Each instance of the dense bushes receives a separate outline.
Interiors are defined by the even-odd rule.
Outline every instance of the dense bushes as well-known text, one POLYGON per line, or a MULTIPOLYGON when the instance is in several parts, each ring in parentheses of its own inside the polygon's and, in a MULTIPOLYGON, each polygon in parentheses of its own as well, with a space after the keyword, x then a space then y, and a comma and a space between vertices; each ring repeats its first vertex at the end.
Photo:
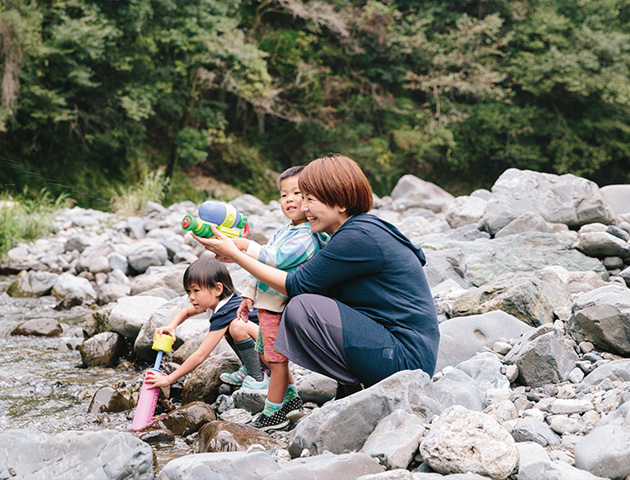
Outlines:
POLYGON ((19 192, 28 184, 34 192, 45 186, 53 194, 64 192, 83 205, 107 209, 112 192, 143 180, 148 172, 163 167, 173 192, 189 196, 191 187, 176 185, 192 167, 202 165, 205 172, 264 199, 276 195, 272 173, 332 151, 350 154, 365 168, 378 194, 388 194, 400 175, 411 172, 459 194, 491 184, 507 166, 559 173, 575 173, 603 184, 630 182, 630 118, 630 3, 626 0, 443 1, 269 0, 136 0, 128 3, 99 0, 60 0, 53 2, 5 0, 0 16, 0 70, 3 88, 0 109, 0 162, 4 191, 19 192))

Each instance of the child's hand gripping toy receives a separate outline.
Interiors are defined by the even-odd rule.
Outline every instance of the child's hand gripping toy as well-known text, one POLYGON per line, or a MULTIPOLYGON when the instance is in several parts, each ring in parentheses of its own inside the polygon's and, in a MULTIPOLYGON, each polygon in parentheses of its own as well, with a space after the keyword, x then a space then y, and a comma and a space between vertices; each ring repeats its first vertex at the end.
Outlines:
POLYGON ((230 238, 247 237, 249 233, 249 227, 246 216, 239 213, 233 206, 223 202, 215 201, 205 201, 199 207, 198 212, 200 219, 196 219, 190 215, 186 215, 182 220, 181 225, 183 230, 190 231, 196 235, 205 238, 209 238, 213 236, 211 226, 213 225, 222 233, 230 238))
MULTIPOLYGON (((149 389, 146 380, 146 373, 145 380, 141 388, 137 405, 131 427, 132 431, 137 431, 141 430, 147 426, 152 422, 161 388, 153 388, 149 389)), ((153 369, 152 370, 162 375, 162 373, 159 369, 163 354, 171 351, 174 338, 169 335, 160 335, 153 341, 152 349, 158 351, 153 369)))

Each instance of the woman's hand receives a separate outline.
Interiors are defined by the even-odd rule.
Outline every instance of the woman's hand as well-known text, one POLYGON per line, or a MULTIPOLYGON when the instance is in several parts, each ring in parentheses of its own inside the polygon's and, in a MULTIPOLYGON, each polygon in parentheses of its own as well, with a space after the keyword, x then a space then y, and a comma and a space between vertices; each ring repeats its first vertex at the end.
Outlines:
POLYGON ((244 322, 248 322, 249 320, 248 313, 253 311, 253 304, 252 300, 246 297, 242 297, 241 303, 237 311, 237 317, 244 322))
POLYGON ((199 243, 203 245, 205 249, 210 251, 218 257, 233 261, 240 252, 239 250, 231 240, 217 229, 213 224, 211 227, 214 237, 210 238, 205 238, 192 234, 192 235, 199 243))
POLYGON ((148 389, 160 388, 169 386, 171 383, 168 378, 168 376, 153 370, 149 370, 146 372, 145 381, 148 389))

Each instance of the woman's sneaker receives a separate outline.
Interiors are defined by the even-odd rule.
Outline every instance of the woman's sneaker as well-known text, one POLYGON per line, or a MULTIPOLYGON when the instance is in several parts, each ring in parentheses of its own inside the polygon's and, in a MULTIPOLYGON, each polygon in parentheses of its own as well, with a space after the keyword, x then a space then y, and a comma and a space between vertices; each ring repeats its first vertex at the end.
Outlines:
POLYGON ((242 382, 242 387, 251 389, 260 390, 268 389, 269 385, 269 377, 265 372, 263 375, 263 380, 259 381, 255 380, 253 377, 248 375, 242 382))
POLYGON ((303 409, 303 400, 298 396, 284 403, 280 409, 281 412, 288 416, 291 413, 295 411, 299 411, 303 409))
POLYGON ((238 371, 231 373, 222 373, 219 378, 224 382, 233 385, 238 386, 242 386, 243 382, 247 376, 247 372, 246 367, 242 366, 238 371))
POLYGON ((286 415, 280 410, 269 416, 265 415, 261 413, 257 416, 251 425, 252 426, 263 431, 278 430, 282 429, 287 426, 290 422, 286 415))

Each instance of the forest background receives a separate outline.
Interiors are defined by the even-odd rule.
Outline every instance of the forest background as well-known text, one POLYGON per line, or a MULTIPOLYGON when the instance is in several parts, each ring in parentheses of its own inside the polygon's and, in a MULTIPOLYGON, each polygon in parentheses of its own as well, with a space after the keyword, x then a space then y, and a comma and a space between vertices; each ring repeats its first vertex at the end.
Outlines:
POLYGON ((437 1, 369 0, 0 0, 0 189, 10 194, 67 196, 82 206, 106 210, 114 193, 151 175, 160 176, 168 201, 203 200, 213 193, 194 183, 196 178, 214 178, 267 201, 276 196, 275 173, 331 152, 341 152, 355 159, 365 170, 377 195, 387 195, 401 176, 410 172, 459 196, 492 184, 507 167, 562 174, 571 173, 605 184, 630 183, 630 0, 443 0, 437 1))

